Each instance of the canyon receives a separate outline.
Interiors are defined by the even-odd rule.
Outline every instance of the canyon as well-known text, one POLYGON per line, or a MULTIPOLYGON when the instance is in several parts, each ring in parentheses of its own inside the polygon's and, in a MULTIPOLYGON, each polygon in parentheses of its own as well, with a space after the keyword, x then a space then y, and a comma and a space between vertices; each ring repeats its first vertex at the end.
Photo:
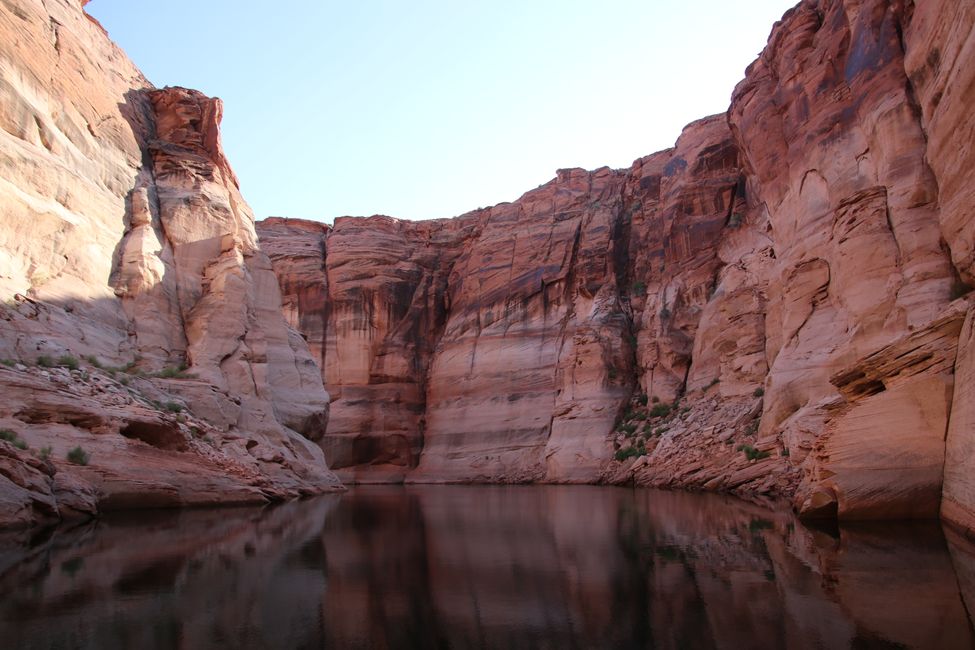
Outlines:
POLYGON ((734 93, 728 113, 690 123, 672 149, 640 159, 628 170, 559 170, 557 178, 516 200, 447 220, 412 223, 384 217, 336 219, 333 226, 276 217, 258 223, 258 232, 282 285, 285 318, 306 336, 334 402, 323 445, 334 470, 346 481, 601 482, 715 490, 789 498, 806 517, 893 518, 945 516, 970 525, 965 385, 954 376, 967 371, 971 238, 970 192, 962 181, 973 169, 968 147, 949 147, 949 132, 969 142, 973 128, 962 107, 973 98, 971 12, 953 4, 803 2, 786 14, 734 93))
POLYGON ((0 1, 0 285, 0 431, 0 526, 25 525, 133 507, 260 503, 342 489, 343 483, 598 483, 731 492, 760 501, 786 500, 805 518, 873 519, 942 518, 963 531, 975 532, 975 410, 969 404, 975 358, 972 289, 975 284, 975 119, 975 5, 951 0, 804 0, 785 14, 733 93, 728 112, 689 123, 672 148, 638 159, 629 169, 566 170, 518 199, 451 218, 412 222, 385 216, 336 218, 333 224, 275 216, 256 223, 220 145, 221 101, 184 88, 155 89, 74 0, 0 1), (87 465, 67 460, 79 448, 90 455, 87 465))

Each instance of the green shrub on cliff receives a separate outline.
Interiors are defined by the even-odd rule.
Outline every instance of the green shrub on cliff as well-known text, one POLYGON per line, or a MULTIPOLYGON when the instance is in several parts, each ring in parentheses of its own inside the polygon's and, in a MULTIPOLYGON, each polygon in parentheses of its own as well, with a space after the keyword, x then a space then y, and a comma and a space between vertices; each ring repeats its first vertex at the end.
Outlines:
POLYGON ((70 463, 83 466, 88 465, 90 460, 90 456, 81 446, 77 446, 68 452, 66 458, 70 463))
POLYGON ((615 454, 615 459, 620 462, 624 461, 629 458, 638 456, 643 455, 640 450, 635 447, 632 446, 618 450, 615 454))
POLYGON ((0 439, 8 442, 17 448, 25 451, 29 446, 27 442, 18 436, 14 431, 7 429, 0 429, 0 439))
POLYGON ((771 454, 767 451, 761 451, 748 444, 743 444, 738 447, 738 450, 743 452, 748 460, 758 460, 768 458, 771 454))
POLYGON ((70 370, 77 370, 80 364, 78 359, 70 355, 65 354, 59 357, 57 364, 58 366, 66 368, 70 370))
POLYGON ((664 403, 655 404, 650 410, 648 415, 651 417, 664 417, 668 415, 671 410, 671 405, 664 403))

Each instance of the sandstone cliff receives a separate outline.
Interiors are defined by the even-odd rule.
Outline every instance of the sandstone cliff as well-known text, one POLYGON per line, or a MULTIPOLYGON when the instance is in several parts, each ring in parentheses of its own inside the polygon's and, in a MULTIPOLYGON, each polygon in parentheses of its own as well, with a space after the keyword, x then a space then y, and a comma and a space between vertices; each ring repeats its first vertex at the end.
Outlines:
POLYGON ((972 421, 966 393, 972 368, 972 316, 966 295, 973 282, 973 121, 966 109, 975 99, 974 9, 967 3, 876 0, 803 0, 775 25, 768 44, 734 92, 728 113, 689 124, 673 148, 639 160, 626 170, 561 170, 556 179, 516 200, 451 220, 412 224, 384 217, 338 219, 333 226, 276 218, 257 225, 284 291, 286 315, 308 338, 320 361, 326 387, 339 397, 322 444, 351 480, 619 482, 785 496, 805 515, 858 519, 944 516, 964 526, 975 522, 975 485, 971 481, 972 421))
POLYGON ((155 90, 74 0, 11 0, 0 4, 0 265, 0 395, 0 504, 0 526, 106 508, 263 501, 338 487, 314 441, 323 434, 329 400, 304 341, 280 316, 280 293, 268 260, 258 247, 253 220, 219 144, 220 101, 180 88, 155 90), (88 455, 88 465, 68 462, 67 452, 77 447, 76 462, 88 455))
POLYGON ((975 367, 974 312, 967 294, 975 282, 974 171, 975 7, 947 0, 803 0, 774 26, 768 44, 735 90, 728 113, 691 122, 672 148, 637 160, 629 169, 568 170, 516 200, 446 220, 407 222, 387 217, 338 218, 333 226, 292 219, 270 219, 255 225, 219 141, 220 101, 183 88, 154 89, 78 5, 70 0, 5 0, 0 6, 0 284, 0 391, 0 526, 117 507, 249 502, 318 492, 338 486, 326 460, 348 481, 479 482, 601 482, 719 490, 787 498, 805 516, 855 519, 937 516, 975 531, 974 412, 967 397, 975 367), (89 456, 88 465, 66 460, 76 447, 89 456))

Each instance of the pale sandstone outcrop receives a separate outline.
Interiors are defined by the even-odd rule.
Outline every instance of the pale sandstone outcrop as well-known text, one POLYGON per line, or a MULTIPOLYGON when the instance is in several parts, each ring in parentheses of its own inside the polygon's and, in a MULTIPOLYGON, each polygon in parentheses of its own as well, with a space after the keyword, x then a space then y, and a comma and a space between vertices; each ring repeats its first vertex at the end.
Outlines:
POLYGON ((956 304, 942 317, 951 297, 957 293, 957 272, 941 239, 939 186, 930 166, 924 128, 904 68, 904 45, 899 35, 911 19, 910 11, 895 2, 801 2, 773 31, 769 44, 736 90, 729 113, 743 175, 742 225, 718 245, 726 256, 714 296, 703 311, 693 365, 731 347, 726 366, 749 369, 754 379, 768 369, 762 392, 761 420, 751 420, 731 408, 750 384, 739 381, 727 392, 725 372, 713 372, 722 398, 700 410, 688 380, 691 414, 682 415, 645 459, 634 460, 635 476, 656 484, 771 492, 791 496, 803 512, 852 519, 935 515, 940 491, 958 331, 963 315, 956 304), (715 433, 738 449, 743 424, 750 424, 743 441, 762 455, 738 470, 743 460, 728 457, 714 442, 715 433), (848 394, 844 383, 860 371, 876 373, 874 395, 848 394), (660 463, 661 448, 683 435, 679 453, 660 463), (725 282, 740 290, 736 301, 722 294, 725 282), (728 343, 749 341, 754 342, 735 350, 728 343), (716 309, 725 316, 710 327, 716 309))
POLYGON ((959 300, 934 322, 871 354, 830 379, 843 397, 831 404, 825 424, 806 463, 805 481, 794 498, 801 513, 813 516, 829 515, 848 519, 934 517, 938 515, 945 464, 945 437, 952 400, 955 358, 967 304, 959 300))
POLYGON ((285 497, 339 487, 315 442, 324 433, 328 399, 306 345, 281 317, 278 287, 267 257, 257 248, 253 220, 219 144, 220 101, 183 88, 155 90, 74 0, 11 0, 0 8, 0 210, 5 215, 0 234, 0 358, 34 363, 41 356, 82 358, 86 374, 112 382, 97 366, 127 366, 129 370, 172 376, 133 380, 133 390, 161 403, 172 401, 210 422, 219 462, 185 428, 154 423, 132 398, 120 406, 114 399, 130 388, 84 398, 89 385, 74 372, 58 381, 61 371, 7 370, 0 371, 0 419, 36 452, 42 445, 54 448, 48 486, 56 504, 16 516, 20 522, 45 517, 93 500, 100 507, 200 504, 285 497), (125 436, 134 427, 169 429, 170 443, 144 449, 125 436), (92 463, 84 468, 64 462, 65 451, 77 444, 92 452, 92 463), (244 475, 224 470, 235 462, 248 468, 244 475), (71 421, 56 414, 63 410, 84 413, 71 421), (30 406, 44 395, 58 396, 42 406, 30 406), (51 414, 40 418, 24 415, 39 410, 51 414))

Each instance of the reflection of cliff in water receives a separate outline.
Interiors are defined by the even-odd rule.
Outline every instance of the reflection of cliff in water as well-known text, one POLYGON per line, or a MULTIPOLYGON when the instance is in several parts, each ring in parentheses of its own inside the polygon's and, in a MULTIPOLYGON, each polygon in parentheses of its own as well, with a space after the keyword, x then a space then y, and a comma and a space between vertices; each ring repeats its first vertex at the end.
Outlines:
POLYGON ((19 552, 22 562, 9 566, 18 559, 10 550, 1 556, 5 570, 0 578, 0 635, 6 648, 104 648, 303 647, 321 637, 318 607, 325 591, 324 550, 319 538, 326 515, 338 498, 325 498, 268 509, 228 509, 137 514, 113 517, 53 536, 19 552))
POLYGON ((659 647, 663 648, 972 647, 973 638, 962 594, 975 603, 975 556, 964 542, 949 536, 950 548, 936 523, 812 531, 785 513, 775 513, 731 498, 592 487, 428 487, 357 489, 348 494, 262 510, 224 510, 115 518, 38 539, 0 539, 0 635, 10 647, 354 647, 659 647))

